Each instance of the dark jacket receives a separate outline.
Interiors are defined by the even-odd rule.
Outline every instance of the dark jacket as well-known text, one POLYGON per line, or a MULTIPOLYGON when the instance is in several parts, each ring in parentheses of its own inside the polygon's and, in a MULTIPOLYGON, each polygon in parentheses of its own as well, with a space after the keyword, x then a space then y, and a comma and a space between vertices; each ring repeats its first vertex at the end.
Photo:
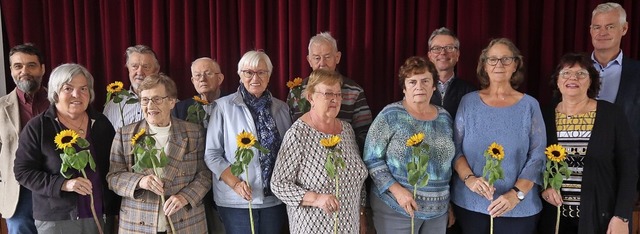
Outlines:
POLYGON ((430 103, 436 105, 444 107, 455 121, 455 118, 459 103, 463 96, 468 93, 477 90, 476 88, 471 85, 467 82, 457 77, 453 77, 451 83, 448 87, 446 91, 444 101, 440 93, 436 88, 433 95, 431 98, 430 103))
MULTIPOLYGON (((61 190, 65 178, 60 173, 61 160, 60 156, 61 150, 56 150, 54 139, 57 133, 64 130, 56 119, 56 105, 51 105, 46 111, 30 120, 20 134, 19 144, 14 167, 16 178, 21 185, 31 190, 33 195, 33 216, 35 220, 50 221, 77 219, 77 200, 78 194, 74 192, 66 192, 61 190)), ((104 198, 103 205, 105 213, 109 215, 117 215, 120 204, 120 198, 107 187, 106 175, 109 170, 109 158, 111 145, 115 132, 112 125, 104 115, 89 108, 87 111, 91 121, 90 138, 87 139, 94 149, 92 153, 96 163, 96 167, 102 180, 104 198)), ((69 169, 68 173, 72 173, 75 169, 69 169)))
MULTIPOLYGON (((582 182, 579 229, 579 233, 605 233, 611 218, 616 215, 631 220, 636 196, 635 188, 638 178, 638 172, 636 167, 638 159, 638 150, 637 141, 633 136, 630 130, 629 125, 621 109, 617 106, 605 101, 597 101, 596 115, 584 160, 584 168, 582 182)), ((557 132, 555 123, 555 104, 542 112, 546 124, 548 145, 557 144, 557 132)), ((541 233, 553 233, 555 228, 556 208, 544 202, 543 214, 541 218, 541 233)))

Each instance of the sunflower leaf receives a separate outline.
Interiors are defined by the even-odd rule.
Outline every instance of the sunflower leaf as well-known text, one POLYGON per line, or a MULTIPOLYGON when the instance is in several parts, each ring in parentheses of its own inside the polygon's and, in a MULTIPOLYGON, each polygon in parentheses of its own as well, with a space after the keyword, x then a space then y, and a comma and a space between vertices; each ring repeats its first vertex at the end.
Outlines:
POLYGON ((84 149, 90 146, 89 142, 87 140, 81 137, 80 137, 77 139, 77 143, 80 148, 84 149))
POLYGON ((240 165, 235 163, 231 165, 230 170, 231 168, 231 173, 235 176, 239 176, 244 172, 244 168, 240 165))

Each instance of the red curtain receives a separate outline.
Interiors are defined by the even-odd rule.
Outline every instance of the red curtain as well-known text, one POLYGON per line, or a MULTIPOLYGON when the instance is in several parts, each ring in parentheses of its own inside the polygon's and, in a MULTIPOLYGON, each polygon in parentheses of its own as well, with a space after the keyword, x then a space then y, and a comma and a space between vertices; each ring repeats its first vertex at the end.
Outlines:
MULTIPOLYGON (((365 88, 369 104, 376 113, 387 104, 402 98, 402 93, 397 84, 397 70, 406 58, 413 55, 426 55, 428 37, 434 29, 444 26, 456 30, 461 42, 461 56, 457 71, 461 78, 477 84, 475 70, 479 54, 492 38, 505 37, 512 39, 524 54, 527 71, 526 83, 520 90, 537 98, 544 104, 550 97, 548 85, 549 76, 561 55, 567 52, 588 52, 592 50, 588 27, 592 9, 602 0, 527 0, 517 1, 495 0, 414 0, 392 1, 356 0, 234 0, 214 1, 206 0, 24 0, 20 1, 2 0, 0 4, 5 38, 5 50, 23 42, 34 42, 45 52, 47 75, 57 65, 69 62, 80 63, 87 67, 96 78, 96 107, 100 109, 104 101, 106 84, 118 80, 129 82, 125 67, 124 51, 129 45, 147 44, 157 52, 162 71, 177 81, 180 98, 191 97, 195 92, 190 82, 190 62, 199 57, 208 56, 218 60, 226 77, 222 88, 227 92, 234 92, 238 86, 237 63, 244 52, 251 49, 264 49, 275 65, 269 89, 279 98, 284 98, 287 92, 285 81, 298 76, 307 76, 311 70, 306 60, 308 39, 320 31, 331 31, 343 55, 338 68, 342 73, 354 79, 365 88)), ((640 2, 631 0, 618 1, 626 9, 630 26, 621 44, 625 55, 636 59, 640 58, 640 2)), ((15 85, 7 72, 5 79, 10 90, 15 85)))

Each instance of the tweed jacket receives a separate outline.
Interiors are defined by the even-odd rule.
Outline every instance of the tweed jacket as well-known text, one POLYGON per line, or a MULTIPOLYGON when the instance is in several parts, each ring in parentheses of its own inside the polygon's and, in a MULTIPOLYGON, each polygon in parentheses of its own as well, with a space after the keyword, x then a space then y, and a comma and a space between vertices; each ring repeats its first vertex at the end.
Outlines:
MULTIPOLYGON (((32 191, 33 209, 33 216, 35 220, 49 221, 72 220, 78 218, 77 202, 78 194, 74 192, 67 192, 61 190, 63 184, 66 179, 60 173, 61 162, 60 151, 54 143, 54 138, 63 128, 57 120, 56 106, 52 104, 43 113, 31 119, 23 129, 20 134, 19 144, 14 163, 14 171, 16 179, 21 185, 32 191)), ((116 214, 120 198, 107 188, 106 174, 109 170, 109 141, 112 141, 115 132, 112 126, 105 116, 89 107, 87 111, 91 124, 88 140, 93 148, 91 152, 94 157, 97 171, 101 179, 103 196, 102 203, 104 213, 108 215, 116 214)), ((76 169, 71 169, 67 172, 72 173, 76 169)))
MULTIPOLYGON (((203 160, 204 152, 204 132, 201 126, 172 117, 170 134, 166 151, 170 163, 163 169, 164 173, 163 180, 166 200, 173 195, 180 194, 190 203, 171 216, 177 233, 207 233, 206 221, 202 199, 211 187, 211 173, 207 168, 203 160)), ((134 172, 132 168, 134 161, 130 139, 142 128, 148 129, 147 121, 143 120, 124 127, 118 130, 114 139, 111 150, 111 169, 107 176, 109 187, 123 198, 120 211, 119 233, 157 233, 158 213, 162 206, 159 196, 150 191, 139 188, 138 184, 143 177, 153 173, 152 169, 147 169, 141 173, 134 172)), ((171 230, 169 226, 166 230, 171 230)))

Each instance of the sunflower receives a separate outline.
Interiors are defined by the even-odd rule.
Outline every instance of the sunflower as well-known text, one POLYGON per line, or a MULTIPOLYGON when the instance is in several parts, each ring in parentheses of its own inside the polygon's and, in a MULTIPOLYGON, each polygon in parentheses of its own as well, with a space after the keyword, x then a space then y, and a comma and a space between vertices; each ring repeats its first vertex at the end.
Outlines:
POLYGON ((131 138, 131 145, 135 145, 138 140, 141 136, 145 134, 146 130, 143 128, 131 138))
POLYGON ((408 139, 406 143, 406 146, 413 146, 413 147, 417 146, 421 144, 424 138, 424 133, 420 132, 420 133, 415 134, 408 139))
POLYGON ((256 142, 256 140, 253 134, 249 132, 243 131, 237 135, 237 143, 238 147, 247 149, 252 147, 256 142))
POLYGON ((115 93, 120 92, 123 88, 123 83, 119 81, 115 81, 115 82, 109 84, 106 89, 108 93, 115 93))
POLYGON ((487 152, 490 156, 494 158, 494 159, 501 160, 504 158, 504 149, 502 145, 498 144, 495 142, 493 142, 488 148, 487 152))
POLYGON ((545 153, 548 159, 555 162, 559 162, 563 161, 566 157, 566 152, 565 148, 557 144, 553 144, 546 148, 545 153))
POLYGON ((63 150, 68 147, 70 147, 77 142, 78 137, 79 137, 75 131, 67 129, 60 132, 55 136, 54 141, 57 146, 58 149, 63 149, 63 150))
POLYGON ((291 89, 301 86, 303 80, 301 79, 303 78, 297 77, 292 81, 288 81, 286 84, 287 87, 291 89))
POLYGON ((337 145, 341 140, 340 136, 334 135, 333 136, 326 138, 321 139, 320 142, 321 145, 326 148, 331 149, 335 148, 337 145))
POLYGON ((195 101, 203 105, 207 105, 210 103, 207 101, 202 99, 198 96, 194 96, 193 99, 195 101))

